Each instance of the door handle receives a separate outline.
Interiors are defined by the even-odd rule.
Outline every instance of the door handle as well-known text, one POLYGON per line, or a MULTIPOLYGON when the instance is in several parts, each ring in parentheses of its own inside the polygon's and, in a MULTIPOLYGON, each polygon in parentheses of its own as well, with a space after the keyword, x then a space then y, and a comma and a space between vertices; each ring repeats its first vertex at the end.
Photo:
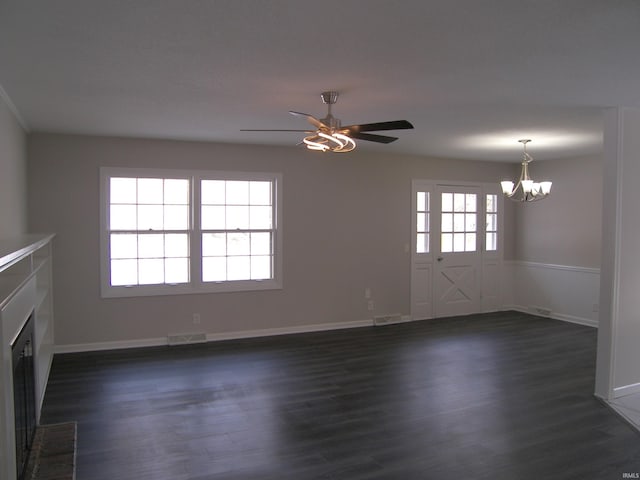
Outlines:
POLYGON ((440 262, 443 260, 443 257, 437 257, 437 261, 440 262))

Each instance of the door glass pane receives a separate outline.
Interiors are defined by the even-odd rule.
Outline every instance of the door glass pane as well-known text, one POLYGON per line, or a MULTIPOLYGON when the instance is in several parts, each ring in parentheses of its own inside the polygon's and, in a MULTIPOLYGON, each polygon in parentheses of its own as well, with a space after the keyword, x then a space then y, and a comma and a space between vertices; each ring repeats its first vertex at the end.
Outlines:
POLYGON ((453 211, 453 194, 451 193, 442 193, 442 203, 441 208, 442 212, 449 212, 453 211))
POLYGON ((426 204, 425 192, 417 192, 417 211, 427 211, 426 204))
POLYGON ((476 212, 477 206, 476 194, 466 194, 465 199, 465 210, 468 212, 476 212))
POLYGON ((453 250, 453 234, 449 233, 443 233, 441 236, 441 252, 445 253, 452 252, 453 250))
POLYGON ((464 252, 465 250, 465 234, 463 233, 456 233, 452 236, 454 236, 453 241, 453 252, 464 252))
POLYGON ((454 208, 453 208, 455 212, 464 212, 465 210, 465 194, 461 193, 455 193, 454 196, 454 208))
POLYGON ((418 232, 422 232, 426 231, 426 214, 424 213, 418 213, 417 216, 417 230, 418 232))
POLYGON ((456 232, 464 232, 465 230, 465 214, 461 213, 457 213, 455 214, 454 215, 454 229, 452 229, 456 232))
POLYGON ((428 253, 428 249, 427 248, 429 235, 424 233, 419 233, 417 234, 416 245, 416 252, 419 253, 428 253))
POLYGON ((453 214, 449 213, 442 213, 442 215, 441 228, 442 232, 449 232, 453 231, 453 214))
POLYGON ((497 248, 497 234, 494 232, 487 232, 486 235, 486 247, 487 251, 495 251, 497 248))
POLYGON ((489 214, 487 215, 487 219, 486 230, 489 231, 495 231, 496 229, 496 214, 489 214))
POLYGON ((496 212, 497 210, 497 196, 494 194, 490 194, 486 195, 486 211, 490 213, 496 212))
POLYGON ((476 230, 476 216, 475 212, 470 214, 468 212, 465 216, 465 231, 470 232, 475 232, 476 230))
POLYGON ((468 252, 472 252, 476 251, 476 234, 474 233, 466 233, 465 236, 465 251, 468 252))

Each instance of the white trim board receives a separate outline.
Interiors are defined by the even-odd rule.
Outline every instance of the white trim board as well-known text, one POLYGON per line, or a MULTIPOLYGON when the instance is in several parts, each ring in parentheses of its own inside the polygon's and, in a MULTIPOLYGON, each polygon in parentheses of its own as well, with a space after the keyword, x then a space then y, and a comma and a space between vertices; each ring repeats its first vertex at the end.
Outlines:
POLYGON ((636 383, 634 384, 626 385, 621 387, 613 388, 613 399, 618 398, 634 394, 640 393, 640 383, 636 383))
POLYGON ((549 315, 542 315, 531 308, 520 305, 504 305, 502 309, 504 311, 511 310, 552 319, 577 324, 594 328, 598 328, 598 323, 596 320, 555 313, 553 312, 549 315))
MULTIPOLYGON (((207 342, 253 338, 283 335, 355 328, 368 327, 373 326, 373 319, 355 321, 283 327, 276 328, 206 334, 207 342)), ((133 348, 161 346, 168 346, 167 336, 143 339, 77 344, 56 345, 55 350, 55 354, 111 350, 133 348)))

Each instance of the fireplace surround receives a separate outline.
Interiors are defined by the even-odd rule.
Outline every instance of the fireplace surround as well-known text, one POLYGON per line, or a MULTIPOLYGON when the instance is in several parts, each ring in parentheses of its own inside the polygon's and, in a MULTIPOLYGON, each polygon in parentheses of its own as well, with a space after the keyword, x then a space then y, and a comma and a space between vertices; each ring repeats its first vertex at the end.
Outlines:
POLYGON ((52 235, 28 235, 17 238, 0 240, 0 383, 2 387, 0 391, 0 478, 4 480, 19 480, 27 457, 33 429, 38 423, 53 354, 54 338, 53 321, 52 270, 52 235))
POLYGON ((23 480, 27 463, 35 435, 36 423, 35 378, 33 347, 34 341, 33 314, 31 314, 12 346, 13 392, 14 422, 16 461, 16 469, 18 480, 23 480))

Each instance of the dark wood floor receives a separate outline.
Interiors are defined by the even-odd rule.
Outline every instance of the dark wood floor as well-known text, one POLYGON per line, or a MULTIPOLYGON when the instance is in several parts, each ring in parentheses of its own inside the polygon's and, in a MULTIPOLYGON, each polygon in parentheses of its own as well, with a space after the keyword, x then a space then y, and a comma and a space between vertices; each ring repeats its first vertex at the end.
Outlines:
POLYGON ((504 312, 388 326, 197 345, 61 355, 55 357, 43 411, 43 423, 78 421, 77 480, 357 479, 622 479, 624 473, 640 473, 640 435, 593 397, 596 329, 510 312, 504 312))

